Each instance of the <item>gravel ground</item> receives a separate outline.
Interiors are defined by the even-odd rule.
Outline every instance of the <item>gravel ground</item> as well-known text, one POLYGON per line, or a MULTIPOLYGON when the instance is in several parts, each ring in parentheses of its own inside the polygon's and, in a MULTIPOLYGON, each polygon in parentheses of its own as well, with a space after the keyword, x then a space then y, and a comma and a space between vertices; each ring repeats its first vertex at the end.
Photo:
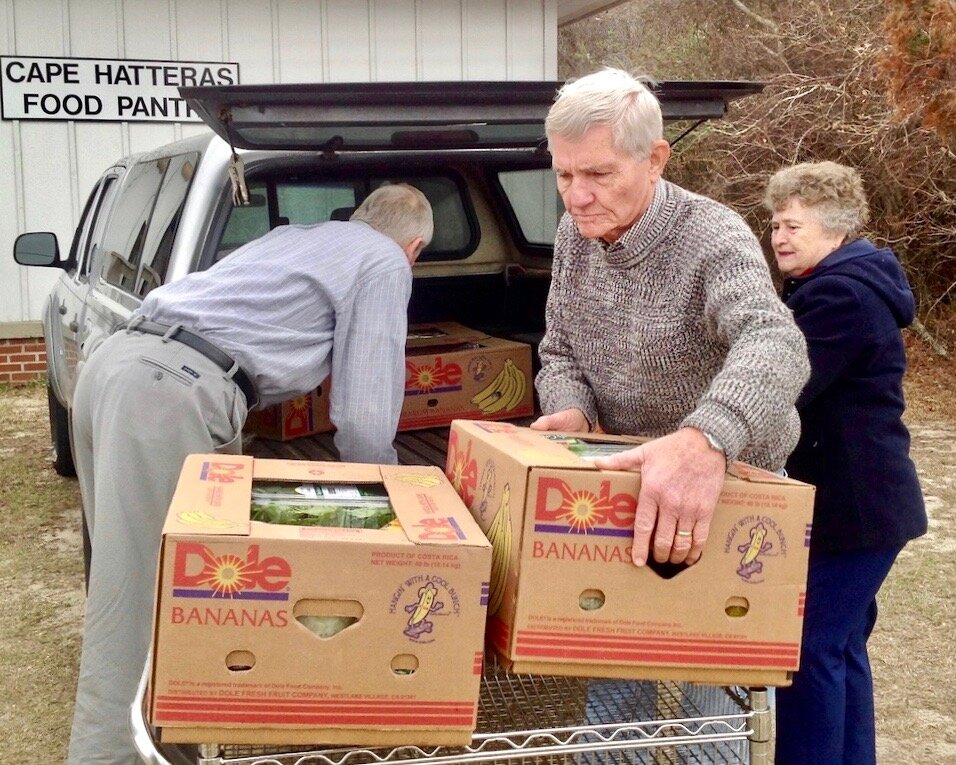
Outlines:
MULTIPOLYGON (((37 386, 0 389, 0 592, 0 745, 0 763, 57 763, 65 759, 80 643, 83 601, 77 482, 56 476, 49 463, 45 388, 37 386)), ((956 654, 952 649, 956 625, 956 454, 956 360, 943 361, 929 356, 919 347, 912 347, 908 391, 914 457, 921 476, 931 521, 929 534, 906 547, 881 593, 881 616, 870 644, 876 687, 880 762, 934 765, 956 762, 956 654)))

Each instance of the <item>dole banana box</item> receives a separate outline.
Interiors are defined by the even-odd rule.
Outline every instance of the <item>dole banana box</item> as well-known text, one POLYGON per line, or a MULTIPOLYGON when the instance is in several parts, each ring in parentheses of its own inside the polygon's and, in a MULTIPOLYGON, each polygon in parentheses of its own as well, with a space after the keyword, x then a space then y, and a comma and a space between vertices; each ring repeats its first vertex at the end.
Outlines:
MULTIPOLYGON (((526 417, 533 414, 533 394, 531 348, 528 344, 492 337, 454 322, 438 322, 410 326, 406 342, 405 392, 398 430, 405 431, 448 425, 455 418, 500 420, 526 417)), ((249 414, 245 430, 273 439, 286 440, 334 430, 329 411, 330 377, 319 388, 303 396, 249 414)))
POLYGON ((303 395, 278 404, 250 411, 245 424, 245 430, 271 439, 284 441, 330 431, 333 429, 329 416, 329 404, 330 378, 327 378, 320 387, 303 395))
POLYGON ((158 576, 149 689, 149 718, 163 741, 256 744, 459 745, 468 743, 476 726, 492 548, 439 468, 275 460, 198 453, 187 458, 163 530, 158 576), (278 525, 251 520, 251 495, 264 482, 299 487, 319 482, 328 490, 375 486, 398 520, 381 529, 278 525), (335 629, 314 628, 332 621, 335 629))
POLYGON ((641 480, 639 472, 601 471, 567 445, 585 442, 601 449, 640 443, 642 439, 610 436, 542 433, 510 424, 457 420, 451 426, 446 473, 494 546, 488 612, 488 641, 512 671, 560 675, 696 681, 709 684, 788 685, 799 662, 814 488, 737 462, 730 465, 701 560, 693 566, 636 566, 630 561, 636 503, 641 480))
POLYGON ((501 338, 496 338, 452 322, 425 325, 415 325, 410 328, 406 351, 405 397, 398 429, 404 431, 448 425, 456 418, 496 420, 526 417, 533 415, 533 388, 531 350, 529 345, 501 338))

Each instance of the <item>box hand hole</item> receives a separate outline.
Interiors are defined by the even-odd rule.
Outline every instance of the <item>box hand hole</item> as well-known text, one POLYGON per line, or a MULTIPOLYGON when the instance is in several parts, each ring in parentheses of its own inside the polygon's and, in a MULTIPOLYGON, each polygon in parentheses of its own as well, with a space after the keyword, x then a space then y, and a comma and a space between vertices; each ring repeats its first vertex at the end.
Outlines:
POLYGON ((364 614, 364 608, 360 602, 353 600, 304 599, 296 602, 293 608, 293 615, 297 622, 314 635, 320 638, 327 639, 331 638, 358 622, 364 614))
POLYGON ((390 665, 392 672, 397 675, 412 675, 417 671, 419 664, 417 657, 410 654, 400 654, 392 658, 390 665))
POLYGON ((601 608, 605 605, 605 593, 596 589, 586 589, 579 596, 579 606, 582 610, 589 611, 597 610, 601 608))
POLYGON ((243 672, 251 670, 255 666, 256 660, 254 654, 248 651, 241 650, 231 651, 226 657, 225 663, 228 669, 232 672, 243 672))
POLYGON ((659 563, 651 557, 647 561, 647 567, 653 571, 663 579, 672 579, 690 566, 685 563, 675 564, 669 562, 659 563))
POLYGON ((738 618, 746 616, 750 607, 749 602, 746 598, 738 596, 732 596, 725 602, 725 612, 729 617, 738 618))

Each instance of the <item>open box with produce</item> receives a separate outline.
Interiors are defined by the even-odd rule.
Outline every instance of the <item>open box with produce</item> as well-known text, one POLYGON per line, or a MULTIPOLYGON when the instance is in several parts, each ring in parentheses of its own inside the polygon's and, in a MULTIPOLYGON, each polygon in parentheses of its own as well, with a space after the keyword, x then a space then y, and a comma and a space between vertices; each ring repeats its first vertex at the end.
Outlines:
POLYGON ((470 741, 476 720, 491 553, 491 547, 441 471, 437 468, 258 459, 237 456, 189 455, 164 526, 157 588, 149 698, 150 721, 159 728, 161 741, 240 743, 460 744, 470 741))

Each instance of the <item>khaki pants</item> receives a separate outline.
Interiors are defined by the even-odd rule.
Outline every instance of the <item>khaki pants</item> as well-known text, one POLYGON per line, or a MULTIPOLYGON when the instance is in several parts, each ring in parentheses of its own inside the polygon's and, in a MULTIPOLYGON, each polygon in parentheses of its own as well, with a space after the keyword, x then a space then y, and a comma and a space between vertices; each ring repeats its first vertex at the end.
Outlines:
POLYGON ((162 525, 186 454, 210 452, 239 453, 246 412, 246 399, 233 381, 213 363, 194 350, 175 341, 123 329, 106 340, 89 358, 79 377, 73 407, 74 456, 92 548, 92 552, 79 678, 69 752, 69 765, 100 763, 128 765, 139 762, 129 731, 129 711, 149 648, 156 572, 162 525))

